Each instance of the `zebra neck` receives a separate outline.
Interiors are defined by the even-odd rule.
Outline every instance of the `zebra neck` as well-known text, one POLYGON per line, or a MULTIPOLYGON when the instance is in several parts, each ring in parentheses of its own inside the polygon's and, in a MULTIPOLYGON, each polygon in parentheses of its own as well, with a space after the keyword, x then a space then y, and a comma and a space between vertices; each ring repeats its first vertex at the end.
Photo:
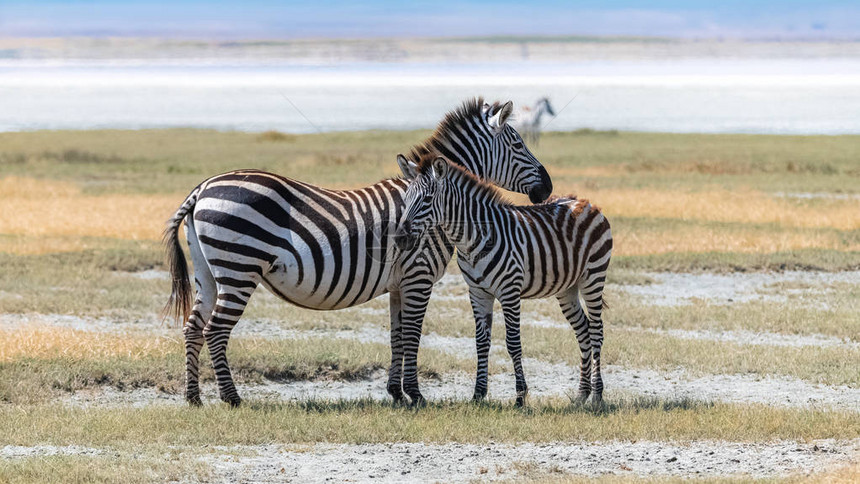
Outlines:
POLYGON ((511 215, 508 209, 508 203, 500 199, 499 195, 495 190, 478 183, 463 183, 464 180, 459 180, 445 202, 446 206, 447 219, 442 228, 448 237, 461 253, 468 254, 485 249, 488 243, 493 243, 502 228, 510 225, 507 221, 511 215))

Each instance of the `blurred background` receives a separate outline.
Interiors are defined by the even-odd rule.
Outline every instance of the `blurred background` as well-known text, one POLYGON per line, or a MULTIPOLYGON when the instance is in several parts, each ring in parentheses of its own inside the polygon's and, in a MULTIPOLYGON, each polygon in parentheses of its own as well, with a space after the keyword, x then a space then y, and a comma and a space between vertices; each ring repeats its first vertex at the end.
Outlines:
POLYGON ((518 107, 532 106, 546 96, 552 109, 538 124, 547 130, 600 129, 675 132, 811 134, 860 133, 860 5, 842 0, 736 1, 547 1, 397 2, 384 0, 313 2, 207 2, 192 0, 157 2, 5 0, 0 9, 0 130, 191 127, 249 131, 276 130, 293 133, 375 129, 398 130, 432 128, 443 114, 465 98, 480 95, 492 99, 513 99, 518 107))

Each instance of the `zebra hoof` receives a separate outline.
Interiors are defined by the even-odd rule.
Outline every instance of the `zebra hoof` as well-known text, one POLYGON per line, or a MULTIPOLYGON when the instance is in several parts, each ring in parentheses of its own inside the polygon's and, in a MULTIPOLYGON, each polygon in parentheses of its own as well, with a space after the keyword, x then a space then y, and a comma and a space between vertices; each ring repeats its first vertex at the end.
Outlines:
POLYGON ((405 396, 400 385, 390 385, 386 388, 388 393, 393 399, 394 403, 399 404, 403 402, 405 396))
POLYGON ((202 407, 203 403, 199 394, 196 394, 192 395, 188 395, 186 396, 186 400, 191 407, 202 407))
POLYGON ((587 402, 590 395, 590 392, 586 392, 580 391, 574 399, 574 403, 578 405, 582 405, 586 403, 587 402))
POLYGON ((515 402, 515 406, 518 408, 523 408, 525 405, 526 397, 525 393, 521 395, 517 395, 515 402))
POLYGON ((602 393, 596 393, 593 395, 592 402, 592 406, 597 409, 601 408, 604 406, 604 402, 602 397, 602 393))
POLYGON ((236 408, 240 406, 242 401, 240 397, 238 395, 231 397, 222 397, 222 401, 229 404, 231 408, 236 408))
POLYGON ((411 402, 411 406, 417 408, 424 408, 427 404, 427 400, 419 393, 414 394, 409 394, 411 402))
POLYGON ((487 388, 475 388, 472 399, 475 403, 481 402, 486 399, 487 393, 487 388))

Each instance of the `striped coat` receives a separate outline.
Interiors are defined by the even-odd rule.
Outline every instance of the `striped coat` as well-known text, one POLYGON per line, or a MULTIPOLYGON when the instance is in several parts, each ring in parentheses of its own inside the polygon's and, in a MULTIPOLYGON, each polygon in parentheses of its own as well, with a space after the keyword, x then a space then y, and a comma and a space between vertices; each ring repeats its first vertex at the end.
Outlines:
MULTIPOLYGON (((199 404, 199 354, 204 342, 209 348, 222 400, 237 406, 240 402, 225 354, 229 336, 257 286, 262 285, 287 302, 311 309, 330 310, 359 305, 389 291, 390 295, 392 356, 388 390, 397 401, 403 398, 404 389, 413 401, 422 400, 417 381, 417 352, 424 313, 433 283, 441 277, 454 249, 438 232, 420 245, 404 252, 395 247, 391 236, 403 212, 407 179, 391 179, 358 190, 331 190, 257 170, 241 170, 212 177, 195 188, 169 222, 165 237, 174 287, 168 306, 185 321, 186 363, 186 398, 193 404, 199 404), (194 268, 196 295, 192 305, 188 269, 178 239, 178 230, 183 221, 194 268)), ((413 150, 413 155, 443 152, 456 155, 468 169, 503 186, 542 200, 551 192, 551 183, 544 169, 522 143, 518 134, 506 124, 511 105, 487 105, 478 99, 447 115, 432 137, 413 150)), ((415 168, 404 162, 401 167, 412 177, 415 168)))
POLYGON ((605 278, 611 256, 612 238, 608 221, 598 209, 587 201, 573 197, 553 199, 549 202, 533 206, 514 206, 502 199, 496 189, 442 158, 427 156, 420 161, 420 174, 407 190, 406 212, 397 234, 398 245, 409 248, 432 230, 441 230, 457 248, 459 266, 467 283, 476 324, 476 344, 478 352, 478 368, 474 397, 481 400, 487 394, 487 378, 493 303, 496 298, 500 301, 505 318, 507 348, 514 364, 518 405, 524 404, 527 388, 522 367, 522 350, 520 342, 520 301, 524 298, 556 297, 566 318, 576 332, 581 352, 579 399, 585 400, 593 393, 595 402, 601 402, 603 387, 600 366, 603 331, 601 316, 605 278))

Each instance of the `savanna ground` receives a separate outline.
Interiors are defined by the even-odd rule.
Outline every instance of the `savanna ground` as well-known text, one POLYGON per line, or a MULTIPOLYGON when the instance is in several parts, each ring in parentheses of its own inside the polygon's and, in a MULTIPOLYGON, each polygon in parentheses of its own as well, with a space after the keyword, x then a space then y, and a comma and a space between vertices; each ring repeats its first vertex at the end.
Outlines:
POLYGON ((500 329, 496 327, 489 403, 469 403, 475 359, 474 328, 464 285, 454 269, 437 286, 425 321, 420 378, 431 405, 418 410, 391 406, 384 392, 388 326, 386 297, 339 312, 312 312, 289 306, 258 290, 230 345, 229 358, 246 405, 234 411, 217 400, 211 369, 203 373, 206 407, 190 410, 183 402, 184 355, 180 329, 159 319, 169 288, 159 239, 163 225, 191 189, 207 176, 236 168, 256 167, 331 187, 357 187, 397 174, 393 156, 425 137, 428 132, 374 132, 309 135, 222 133, 197 130, 2 133, 0 148, 0 482, 296 481, 325 480, 471 481, 476 480, 667 482, 696 477, 708 481, 855 482, 860 472, 860 137, 647 134, 584 131, 546 134, 536 152, 553 177, 557 193, 576 193, 601 206, 611 221, 616 244, 609 278, 604 357, 607 405, 600 409, 572 404, 568 396, 577 386, 578 348, 554 301, 525 301, 523 328, 526 375, 532 391, 526 410, 513 408, 513 380, 500 329))

